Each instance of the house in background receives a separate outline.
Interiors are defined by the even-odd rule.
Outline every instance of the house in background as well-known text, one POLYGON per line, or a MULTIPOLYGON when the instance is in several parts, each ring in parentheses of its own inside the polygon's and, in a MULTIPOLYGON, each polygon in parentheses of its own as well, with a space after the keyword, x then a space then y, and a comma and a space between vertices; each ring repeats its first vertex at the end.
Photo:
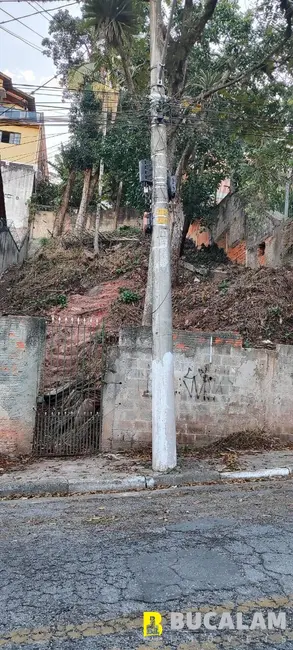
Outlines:
POLYGON ((7 221, 8 226, 17 242, 21 243, 28 230, 29 212, 28 203, 31 197, 37 180, 45 179, 49 177, 48 168, 44 121, 43 113, 37 112, 34 97, 14 87, 11 78, 0 72, 0 155, 7 221))
POLYGON ((212 243, 223 249, 230 260, 236 263, 252 268, 258 268, 262 266, 275 267, 286 265, 293 266, 293 220, 285 219, 283 214, 276 211, 268 211, 261 215, 258 226, 251 227, 239 194, 230 190, 230 184, 225 180, 220 184, 217 196, 216 205, 213 209, 214 214, 213 225, 210 230, 204 228, 198 220, 191 224, 188 234, 199 248, 203 244, 207 246, 212 243))

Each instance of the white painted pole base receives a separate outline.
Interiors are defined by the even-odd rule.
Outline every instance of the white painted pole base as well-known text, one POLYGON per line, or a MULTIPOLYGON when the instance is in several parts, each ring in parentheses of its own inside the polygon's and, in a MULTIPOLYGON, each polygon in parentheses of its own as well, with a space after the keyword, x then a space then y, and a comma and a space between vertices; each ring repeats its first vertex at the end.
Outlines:
POLYGON ((175 468, 177 463, 176 444, 176 431, 174 407, 172 399, 169 401, 168 396, 174 396, 174 377, 173 352, 165 352, 163 359, 153 359, 152 366, 152 393, 157 398, 153 401, 152 420, 152 429, 153 433, 152 440, 152 467, 154 471, 163 472, 175 468))

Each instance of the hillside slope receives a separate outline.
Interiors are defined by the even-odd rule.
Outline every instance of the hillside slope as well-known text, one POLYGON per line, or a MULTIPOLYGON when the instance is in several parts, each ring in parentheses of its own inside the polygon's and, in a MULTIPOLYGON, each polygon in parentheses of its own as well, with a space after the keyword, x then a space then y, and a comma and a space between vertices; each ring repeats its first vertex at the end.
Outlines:
MULTIPOLYGON (((53 242, 42 248, 38 255, 25 263, 21 269, 11 269, 0 279, 0 313, 38 315, 43 316, 60 315, 68 317, 94 317, 100 321, 104 318, 107 330, 116 333, 122 324, 141 324, 149 253, 149 240, 136 233, 132 240, 114 241, 105 247, 98 258, 94 258, 92 251, 86 246, 66 241, 62 243, 53 242), (130 302, 133 295, 136 301, 130 302)), ((286 268, 274 269, 263 268, 252 270, 226 263, 221 252, 210 264, 214 251, 205 251, 201 256, 189 245, 185 255, 189 263, 202 264, 196 273, 182 268, 179 286, 173 290, 174 327, 179 329, 212 331, 219 330, 237 330, 242 334, 245 345, 267 345, 266 340, 275 343, 293 343, 293 269, 286 268), (223 278, 214 277, 210 267, 218 265, 219 260, 223 278)))

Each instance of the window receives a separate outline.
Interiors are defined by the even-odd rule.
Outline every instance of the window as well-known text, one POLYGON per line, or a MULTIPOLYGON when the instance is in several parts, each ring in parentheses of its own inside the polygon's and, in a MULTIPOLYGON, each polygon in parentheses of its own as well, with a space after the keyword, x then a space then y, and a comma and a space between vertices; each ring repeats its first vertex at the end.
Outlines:
POLYGON ((21 141, 21 134, 19 133, 4 131, 0 131, 0 142, 12 144, 19 145, 21 141))

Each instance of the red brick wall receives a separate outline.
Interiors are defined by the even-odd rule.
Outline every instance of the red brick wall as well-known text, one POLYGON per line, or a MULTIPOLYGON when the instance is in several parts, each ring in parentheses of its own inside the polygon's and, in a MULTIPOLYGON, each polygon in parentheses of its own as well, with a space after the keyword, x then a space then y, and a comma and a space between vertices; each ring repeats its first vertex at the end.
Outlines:
POLYGON ((245 239, 233 246, 229 247, 228 244, 228 233, 225 233, 221 238, 216 241, 217 247, 224 249, 228 257, 232 262, 245 265, 246 263, 246 244, 245 239))
POLYGON ((228 248, 227 252, 226 250, 228 256, 230 260, 236 263, 245 265, 246 263, 246 243, 247 242, 243 241, 233 247, 228 248))
POLYGON ((192 239, 197 247, 199 248, 203 245, 208 246, 210 243, 210 234, 208 230, 203 228, 200 221, 198 220, 197 220, 190 225, 187 235, 187 237, 192 239))

